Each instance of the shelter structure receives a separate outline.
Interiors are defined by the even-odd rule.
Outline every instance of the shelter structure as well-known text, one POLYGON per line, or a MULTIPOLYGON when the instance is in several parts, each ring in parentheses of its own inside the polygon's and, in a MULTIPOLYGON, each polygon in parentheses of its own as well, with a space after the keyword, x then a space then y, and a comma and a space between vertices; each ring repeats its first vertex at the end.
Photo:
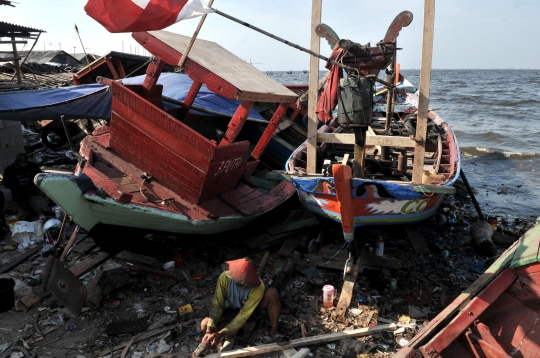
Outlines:
MULTIPOLYGON (((0 22, 0 44, 11 44, 11 48, 10 57, 4 57, 3 61, 13 61, 15 73, 11 80, 15 77, 17 77, 17 86, 21 87, 23 83, 23 75, 21 69, 21 64, 25 62, 27 59, 22 57, 17 48, 17 44, 27 44, 29 40, 34 40, 31 51, 37 42, 38 39, 43 30, 12 24, 5 22, 0 22)), ((0 85, 0 90, 7 85, 5 84, 0 85)), ((8 87, 14 87, 13 85, 7 84, 8 87)))

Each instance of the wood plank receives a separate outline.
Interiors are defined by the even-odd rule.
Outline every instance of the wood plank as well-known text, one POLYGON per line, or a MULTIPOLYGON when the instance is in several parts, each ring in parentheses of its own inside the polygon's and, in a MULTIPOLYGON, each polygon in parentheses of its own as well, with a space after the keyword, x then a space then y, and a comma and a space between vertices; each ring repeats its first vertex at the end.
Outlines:
MULTIPOLYGON (((124 348, 128 343, 130 344, 138 342, 152 337, 158 334, 174 329, 176 327, 173 325, 164 327, 158 328, 148 332, 143 333, 135 340, 131 341, 131 340, 112 347, 113 352, 117 351, 124 348)), ((111 354, 111 348, 109 348, 92 355, 96 357, 99 357, 111 354)))
MULTIPOLYGON (((416 146, 416 142, 412 139, 408 137, 394 136, 366 136, 366 144, 367 146, 371 145, 404 147, 408 147, 412 148, 416 146)), ((338 144, 348 144, 352 145, 355 143, 355 139, 354 134, 350 133, 319 133, 317 136, 317 142, 333 143, 338 144)))
MULTIPOLYGON (((312 100, 308 102, 307 154, 307 160, 306 167, 307 173, 316 173, 317 140, 318 135, 317 130, 318 119, 316 112, 318 94, 319 72, 319 64, 320 60, 314 56, 310 56, 309 86, 308 95, 312 100)), ((311 27, 310 50, 316 53, 320 53, 320 39, 315 30, 316 26, 321 23, 322 5, 322 0, 312 0, 311 27)))
POLYGON ((517 241, 501 255, 484 273, 449 305, 426 325, 422 331, 410 340, 408 347, 417 348, 421 345, 427 343, 427 340, 436 332, 444 327, 457 312, 463 309, 474 299, 475 295, 483 289, 499 276, 499 274, 509 266, 516 251, 517 241))
MULTIPOLYGON (((291 103, 296 101, 297 95, 262 72, 214 42, 197 39, 192 46, 184 66, 185 71, 195 81, 205 83, 210 90, 218 94, 228 96, 233 99, 240 100, 249 100, 267 102, 282 102, 291 103), (215 78, 209 81, 209 77, 215 78)), ((132 37, 150 52, 162 58, 170 65, 177 66, 192 36, 184 36, 171 32, 160 30, 161 31, 135 32, 132 37)))
POLYGON ((420 234, 416 228, 406 228, 405 231, 414 249, 417 253, 422 254, 430 255, 431 253, 425 241, 424 237, 420 234))
POLYGON ((292 358, 297 352, 297 350, 293 348, 289 348, 291 349, 286 349, 281 351, 282 354, 287 358, 292 358))
POLYGON ((288 224, 271 227, 266 230, 270 235, 275 235, 279 234, 286 233, 313 226, 321 224, 320 223, 317 218, 311 218, 293 222, 288 224))
POLYGON ((251 176, 248 181, 255 186, 259 188, 261 188, 269 190, 273 189, 278 183, 277 181, 273 180, 267 180, 262 178, 254 177, 256 176, 251 176))
POLYGON ((0 274, 2 274, 10 271, 15 268, 19 265, 38 252, 43 247, 43 243, 39 243, 33 248, 29 249, 25 252, 18 256, 13 259, 12 262, 6 264, 0 267, 0 274))
POLYGON ((289 257, 294 251, 296 247, 301 240, 307 236, 309 238, 310 233, 308 232, 302 236, 300 235, 295 235, 291 237, 286 240, 285 241, 278 252, 278 255, 285 257, 289 257))
POLYGON ((438 185, 434 184, 416 184, 412 186, 414 191, 424 193, 437 193, 454 195, 456 192, 456 188, 451 186, 438 185))
POLYGON ((420 142, 415 147, 413 170, 413 176, 412 181, 415 183, 422 183, 422 179, 424 164, 425 145, 427 136, 427 126, 429 105, 430 89, 430 82, 432 63, 433 44, 434 32, 435 0, 424 0, 424 18, 421 65, 420 75, 419 96, 418 111, 416 129, 416 139, 420 142))
POLYGON ((80 226, 78 225, 77 225, 74 230, 70 238, 66 244, 62 253, 60 257, 60 260, 64 260, 69 250, 73 245, 75 241, 80 230, 80 226))
POLYGON ((362 257, 358 258, 356 264, 352 268, 351 273, 345 275, 344 282, 336 309, 337 320, 343 322, 345 318, 345 315, 350 305, 354 288, 355 283, 359 272, 359 266, 363 263, 363 259, 365 252, 362 252, 362 257))
POLYGON ((322 335, 291 340, 289 344, 285 345, 279 345, 275 343, 245 348, 232 351, 207 355, 206 358, 225 358, 242 357, 277 351, 283 350, 296 347, 308 346, 323 343, 347 339, 371 335, 386 331, 393 331, 397 329, 397 325, 393 324, 388 324, 371 327, 363 328, 341 332, 338 332, 322 335))
POLYGON ((306 348, 303 348, 295 354, 292 358, 303 358, 310 354, 310 349, 306 348))

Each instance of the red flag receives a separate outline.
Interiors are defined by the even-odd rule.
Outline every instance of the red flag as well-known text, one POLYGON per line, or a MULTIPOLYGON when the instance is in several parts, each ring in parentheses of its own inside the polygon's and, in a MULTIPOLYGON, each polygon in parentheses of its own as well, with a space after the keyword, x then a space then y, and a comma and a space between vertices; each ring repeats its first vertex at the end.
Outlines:
POLYGON ((85 7, 86 13, 104 26, 108 31, 113 33, 122 32, 130 32, 160 30, 169 26, 181 20, 198 16, 215 11, 207 6, 202 0, 89 0, 85 7))

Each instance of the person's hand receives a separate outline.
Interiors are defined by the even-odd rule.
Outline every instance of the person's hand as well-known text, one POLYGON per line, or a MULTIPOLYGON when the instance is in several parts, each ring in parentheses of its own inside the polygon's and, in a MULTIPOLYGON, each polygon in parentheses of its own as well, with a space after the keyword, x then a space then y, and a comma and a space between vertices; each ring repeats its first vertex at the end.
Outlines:
POLYGON ((207 331, 203 338, 201 342, 205 344, 209 344, 211 349, 212 348, 216 348, 223 337, 225 335, 221 332, 216 332, 207 330, 207 331))

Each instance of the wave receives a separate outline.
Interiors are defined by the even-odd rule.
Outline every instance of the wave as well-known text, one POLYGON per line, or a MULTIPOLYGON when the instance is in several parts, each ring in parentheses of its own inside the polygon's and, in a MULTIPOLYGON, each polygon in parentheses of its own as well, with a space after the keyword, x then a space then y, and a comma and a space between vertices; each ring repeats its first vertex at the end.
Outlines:
POLYGON ((482 147, 459 147, 462 153, 468 156, 480 156, 493 155, 499 157, 526 159, 540 158, 540 153, 533 153, 521 152, 509 151, 498 149, 482 147))

